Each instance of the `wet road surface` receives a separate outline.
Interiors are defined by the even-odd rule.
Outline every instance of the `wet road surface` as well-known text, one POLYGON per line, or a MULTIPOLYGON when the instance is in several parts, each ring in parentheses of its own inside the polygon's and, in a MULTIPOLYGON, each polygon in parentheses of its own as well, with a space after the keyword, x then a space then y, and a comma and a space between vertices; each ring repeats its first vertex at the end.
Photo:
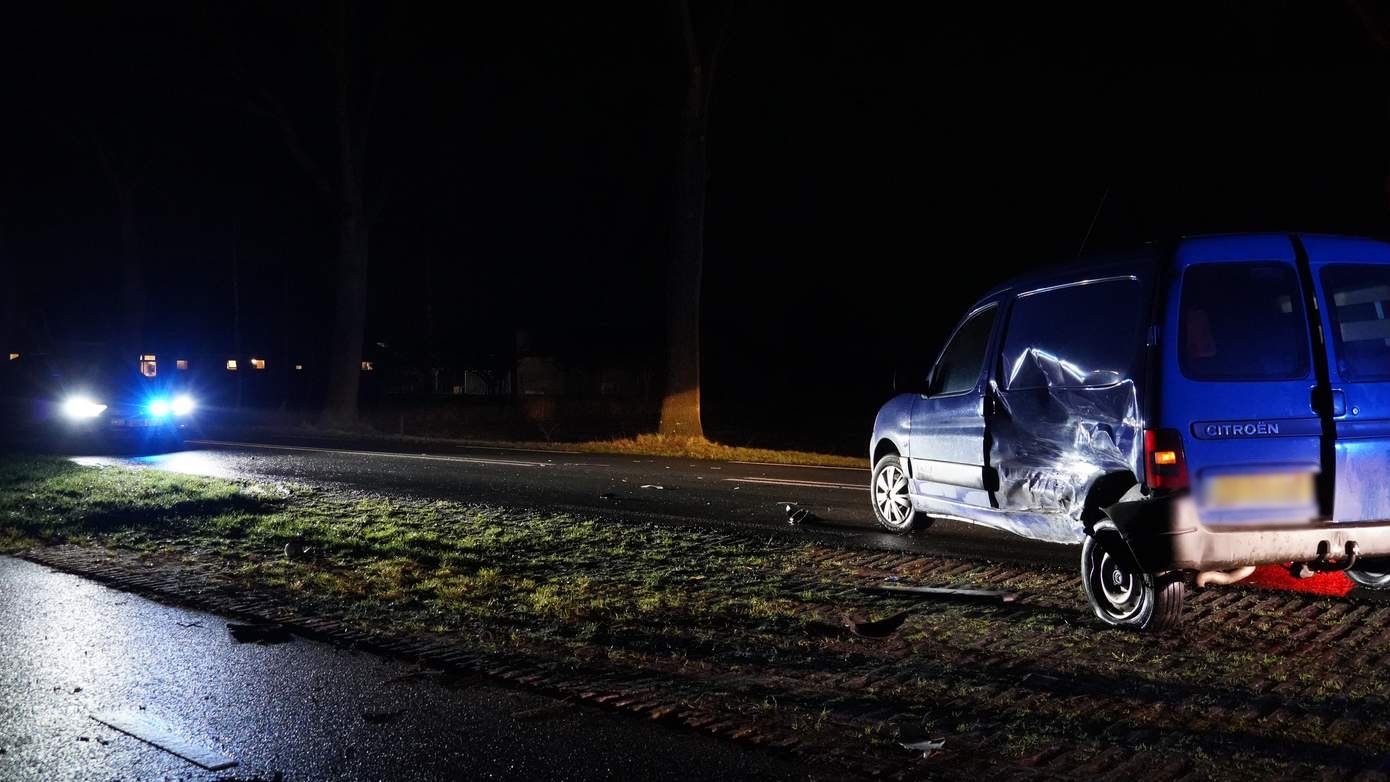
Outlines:
POLYGON ((204 475, 304 483, 336 490, 415 496, 666 522, 711 524, 794 535, 823 542, 1073 568, 1079 555, 1077 547, 1042 543, 964 523, 938 519, 929 529, 902 537, 879 531, 870 511, 867 468, 817 467, 437 444, 400 446, 298 438, 277 438, 272 441, 189 440, 182 452, 118 458, 128 464, 204 475), (788 501, 810 510, 818 521, 792 528, 787 523, 784 506, 788 501))
POLYGON ((788 760, 733 743, 489 684, 478 677, 447 682, 406 664, 298 638, 277 645, 233 644, 220 617, 163 605, 23 561, 0 558, 0 780, 153 780, 282 779, 662 779, 793 778, 799 775, 788 760), (215 773, 93 721, 89 715, 113 709, 163 721, 188 742, 239 761, 237 767, 215 773))

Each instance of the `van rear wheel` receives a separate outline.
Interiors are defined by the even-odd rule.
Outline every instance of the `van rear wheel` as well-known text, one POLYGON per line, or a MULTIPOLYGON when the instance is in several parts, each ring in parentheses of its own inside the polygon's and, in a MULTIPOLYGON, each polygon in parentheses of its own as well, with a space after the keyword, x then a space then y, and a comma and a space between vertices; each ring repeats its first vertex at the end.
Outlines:
POLYGON ((1361 586, 1373 589, 1390 589, 1390 573, 1364 570, 1355 569, 1346 571, 1348 578, 1355 583, 1361 586))
POLYGON ((1118 536, 1118 531, 1112 522, 1105 520, 1097 523, 1093 534, 1087 536, 1082 548, 1081 569, 1083 588, 1096 616, 1109 625, 1156 632, 1174 627, 1180 623, 1186 588, 1183 579, 1177 574, 1159 575, 1135 572, 1119 559, 1110 555, 1097 539, 1097 534, 1118 536))

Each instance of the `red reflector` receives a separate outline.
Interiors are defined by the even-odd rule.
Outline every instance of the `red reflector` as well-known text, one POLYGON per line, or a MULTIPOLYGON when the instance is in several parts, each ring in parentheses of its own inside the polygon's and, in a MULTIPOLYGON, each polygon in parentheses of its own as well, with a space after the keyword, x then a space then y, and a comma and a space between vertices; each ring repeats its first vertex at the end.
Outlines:
POLYGON ((1179 489, 1188 487, 1188 478, 1181 434, 1176 429, 1145 429, 1145 459, 1146 482, 1151 489, 1179 489))

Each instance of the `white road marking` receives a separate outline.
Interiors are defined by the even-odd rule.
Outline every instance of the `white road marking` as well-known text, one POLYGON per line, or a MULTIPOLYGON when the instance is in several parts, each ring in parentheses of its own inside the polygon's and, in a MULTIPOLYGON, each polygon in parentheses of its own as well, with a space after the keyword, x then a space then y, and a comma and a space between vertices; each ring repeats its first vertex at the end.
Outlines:
POLYGON ((186 440, 186 444, 230 447, 324 453, 437 461, 458 462, 528 467, 550 467, 550 463, 473 457, 421 454, 410 454, 376 451, 364 451, 301 446, 295 446, 216 440, 186 440))
POLYGON ((454 446, 463 449, 508 451, 530 453, 549 453, 579 455, 583 455, 593 453, 584 451, 554 449, 528 448, 487 445, 459 444, 454 446))
POLYGON ((811 465, 788 463, 776 463, 749 461, 738 461, 736 460, 729 463, 735 464, 806 469, 836 470, 847 471, 869 472, 869 468, 831 466, 823 465, 811 465))
POLYGON ((868 485, 784 479, 779 479, 755 477, 743 477, 741 478, 726 478, 722 480, 733 482, 763 484, 807 488, 822 488, 863 491, 869 491, 868 485))

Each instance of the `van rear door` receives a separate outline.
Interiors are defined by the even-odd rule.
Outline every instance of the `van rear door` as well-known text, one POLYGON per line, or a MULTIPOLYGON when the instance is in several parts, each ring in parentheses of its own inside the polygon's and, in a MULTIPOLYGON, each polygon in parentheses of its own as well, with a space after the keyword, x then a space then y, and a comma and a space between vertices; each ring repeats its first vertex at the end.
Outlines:
POLYGON ((1301 236, 1318 300, 1331 386, 1330 405, 1335 427, 1335 444, 1333 520, 1343 522, 1390 520, 1390 244, 1354 238, 1301 236))
POLYGON ((1187 469, 1203 523, 1218 526, 1306 524, 1317 518, 1328 487, 1321 487, 1324 423, 1314 407, 1318 384, 1305 293, 1293 244, 1287 235, 1250 235, 1188 239, 1178 246, 1168 302, 1163 329, 1163 383, 1160 395, 1160 426, 1182 432, 1187 469))

